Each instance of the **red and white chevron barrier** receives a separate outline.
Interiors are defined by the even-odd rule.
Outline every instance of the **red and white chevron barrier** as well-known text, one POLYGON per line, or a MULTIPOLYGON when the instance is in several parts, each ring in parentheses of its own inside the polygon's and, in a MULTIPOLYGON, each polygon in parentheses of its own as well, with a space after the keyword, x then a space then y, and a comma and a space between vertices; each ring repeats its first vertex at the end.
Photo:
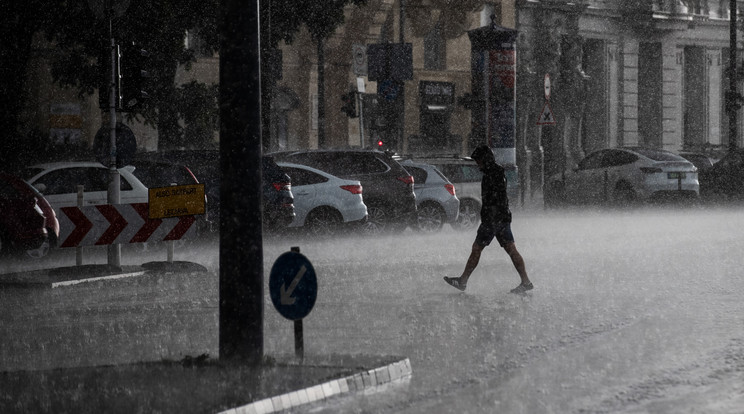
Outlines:
POLYGON ((130 243, 168 241, 194 237, 196 232, 193 224, 196 220, 196 216, 188 216, 159 219, 148 219, 148 203, 134 203, 136 204, 101 205, 78 207, 63 207, 59 209, 58 219, 60 223, 59 247, 74 247, 96 245, 123 244, 130 243))

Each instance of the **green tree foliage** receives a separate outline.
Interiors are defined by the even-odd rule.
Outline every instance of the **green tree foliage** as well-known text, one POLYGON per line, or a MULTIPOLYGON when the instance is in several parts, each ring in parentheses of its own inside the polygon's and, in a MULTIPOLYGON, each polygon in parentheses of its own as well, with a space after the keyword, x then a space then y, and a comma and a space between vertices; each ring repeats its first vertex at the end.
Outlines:
POLYGON ((53 7, 46 7, 46 2, 42 0, 15 1, 5 2, 0 7, 0 62, 0 128, 2 134, 0 141, 0 169, 6 168, 15 161, 25 158, 28 151, 24 151, 24 141, 17 133, 20 112, 25 94, 24 84, 26 69, 31 53, 31 47, 34 34, 42 27, 49 17, 53 15, 53 7))
MULTIPOLYGON (((203 133, 202 139, 211 140, 212 133, 206 134, 205 125, 215 126, 216 101, 212 99, 213 89, 204 85, 191 84, 180 86, 174 82, 178 65, 188 66, 195 61, 196 53, 213 53, 219 46, 219 0, 131 0, 125 12, 112 20, 113 36, 120 42, 136 42, 151 53, 150 99, 140 110, 127 114, 157 128, 161 147, 202 146, 195 134, 203 133), (197 32, 202 50, 186 49, 183 38, 187 30, 197 32), (184 118, 185 129, 178 122, 184 118)), ((4 110, 0 112, 0 127, 8 137, 0 143, 3 154, 13 154, 25 141, 17 135, 19 114, 24 100, 24 86, 34 35, 41 34, 55 46, 51 58, 52 74, 56 84, 77 88, 81 96, 93 94, 99 88, 98 57, 102 49, 109 46, 109 20, 97 19, 86 0, 61 0, 53 2, 38 0, 10 1, 1 8, 0 19, 0 95, 4 110)), ((267 20, 269 39, 262 39, 264 44, 274 49, 280 40, 291 43, 299 29, 305 24, 314 39, 324 39, 344 22, 344 6, 364 4, 366 0, 267 0, 259 3, 271 16, 267 20)))
POLYGON ((322 1, 312 0, 272 0, 261 2, 261 7, 268 7, 270 11, 270 19, 271 47, 275 47, 281 39, 288 44, 292 43, 298 30, 305 25, 312 36, 314 40, 324 39, 344 23, 344 7, 349 4, 360 6, 366 4, 366 0, 326 0, 322 1))
MULTIPOLYGON (((194 63, 196 52, 212 53, 217 47, 217 18, 218 2, 214 0, 190 0, 168 1, 132 0, 124 13, 112 21, 113 35, 118 43, 134 42, 149 52, 148 70, 150 77, 146 89, 151 98, 136 112, 129 112, 128 117, 142 119, 146 124, 155 126, 159 133, 159 146, 164 149, 182 146, 183 131, 178 120, 186 114, 179 112, 179 98, 183 95, 178 89, 175 79, 178 66, 194 63), (200 51, 185 48, 184 37, 187 30, 196 31, 202 40, 200 51)), ((109 24, 105 19, 96 22, 85 0, 69 0, 65 25, 46 29, 49 39, 55 41, 64 53, 57 54, 53 62, 53 73, 55 80, 61 85, 78 87, 82 93, 90 93, 99 86, 97 75, 100 62, 96 59, 101 49, 106 48, 109 37, 109 24)), ((214 108, 201 106, 207 112, 214 108)), ((122 59, 129 59, 133 57, 124 55, 122 59)), ((211 140, 211 133, 204 137, 211 140)), ((190 120, 185 118, 187 125, 190 120)))

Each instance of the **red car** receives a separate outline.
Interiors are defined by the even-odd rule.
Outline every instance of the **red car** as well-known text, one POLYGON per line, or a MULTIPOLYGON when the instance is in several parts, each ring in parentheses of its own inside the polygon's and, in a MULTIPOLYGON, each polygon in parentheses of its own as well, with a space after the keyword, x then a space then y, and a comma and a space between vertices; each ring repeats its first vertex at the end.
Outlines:
POLYGON ((5 173, 0 173, 0 253, 24 253, 31 257, 40 257, 46 255, 50 247, 56 243, 59 232, 59 223, 53 209, 42 195, 22 179, 5 173))

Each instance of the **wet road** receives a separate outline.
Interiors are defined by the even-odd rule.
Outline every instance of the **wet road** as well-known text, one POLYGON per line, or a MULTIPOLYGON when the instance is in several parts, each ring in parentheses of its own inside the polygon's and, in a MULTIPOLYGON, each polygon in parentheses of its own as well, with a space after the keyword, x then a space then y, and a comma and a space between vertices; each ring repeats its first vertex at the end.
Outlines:
MULTIPOLYGON (((512 229, 536 289, 524 298, 507 293, 519 280, 505 253, 497 247, 487 248, 464 293, 445 285, 441 276, 457 276, 463 268, 474 234, 447 229, 436 235, 422 235, 408 231, 398 236, 371 240, 347 237, 331 240, 267 237, 264 248, 266 280, 265 354, 293 354, 293 325, 274 310, 268 295, 268 273, 275 258, 295 245, 312 261, 318 276, 318 300, 304 323, 306 354, 396 354, 410 358, 414 374, 408 382, 386 387, 376 392, 333 399, 302 410, 307 412, 504 413, 744 413, 744 236, 744 214, 735 209, 701 209, 696 207, 677 210, 650 208, 628 211, 515 211, 512 229)), ((4 322, 3 361, 21 365, 44 354, 47 366, 99 362, 111 355, 93 351, 103 342, 114 349, 117 360, 175 358, 206 352, 216 356, 217 243, 176 249, 176 260, 195 260, 214 272, 213 278, 116 283, 102 294, 99 287, 76 287, 37 296, 27 292, 4 303, 29 311, 24 320, 34 329, 9 331, 10 317, 4 322), (138 349, 136 338, 115 336, 133 323, 141 334, 161 341, 154 349, 138 349), (90 325, 75 332, 55 330, 60 317, 77 318, 90 325), (65 303, 67 297, 85 305, 86 311, 48 312, 48 304, 65 303), (64 348, 49 353, 54 341, 63 340, 64 348), (46 338, 48 344, 31 343, 34 335, 46 338), (136 319, 115 316, 122 308, 136 319), (8 337, 20 335, 27 344, 8 337), (79 348, 94 350, 81 356, 79 348)), ((123 264, 165 259, 165 250, 141 251, 125 248, 123 264)), ((73 250, 60 259, 75 264, 73 250)))

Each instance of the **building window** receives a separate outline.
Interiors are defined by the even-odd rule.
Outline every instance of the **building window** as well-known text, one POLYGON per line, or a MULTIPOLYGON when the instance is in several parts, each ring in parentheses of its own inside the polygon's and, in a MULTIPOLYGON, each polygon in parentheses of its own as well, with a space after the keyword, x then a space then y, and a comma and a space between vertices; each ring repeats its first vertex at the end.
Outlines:
POLYGON ((445 70, 446 54, 446 43, 441 34, 441 23, 437 23, 428 34, 424 37, 424 70, 445 70))

